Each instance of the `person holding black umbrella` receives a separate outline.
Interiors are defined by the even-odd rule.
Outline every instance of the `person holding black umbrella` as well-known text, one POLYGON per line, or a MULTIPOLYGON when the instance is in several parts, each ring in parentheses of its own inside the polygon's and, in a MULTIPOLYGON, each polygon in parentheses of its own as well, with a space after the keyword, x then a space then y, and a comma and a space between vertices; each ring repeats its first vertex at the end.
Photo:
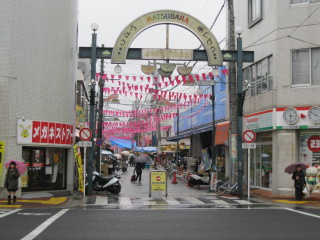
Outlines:
POLYGON ((134 171, 135 171, 137 175, 136 179, 140 184, 141 180, 143 166, 141 162, 136 162, 135 168, 134 171))
POLYGON ((301 201, 303 196, 303 190, 306 184, 305 177, 304 173, 303 173, 301 165, 297 165, 296 168, 296 169, 293 173, 292 179, 294 180, 295 194, 296 199, 297 201, 301 201))

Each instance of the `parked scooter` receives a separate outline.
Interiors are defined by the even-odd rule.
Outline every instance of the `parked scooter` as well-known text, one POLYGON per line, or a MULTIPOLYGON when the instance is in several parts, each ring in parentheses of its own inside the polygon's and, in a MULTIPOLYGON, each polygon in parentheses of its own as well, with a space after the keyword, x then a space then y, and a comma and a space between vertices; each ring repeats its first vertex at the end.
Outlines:
MULTIPOLYGON (((119 180, 121 177, 117 175, 116 176, 106 177, 101 176, 98 172, 94 171, 93 174, 93 183, 92 187, 94 191, 107 191, 113 194, 119 194, 121 191, 121 185, 119 180)), ((87 188, 87 184, 86 182, 86 186, 87 188)))
MULTIPOLYGON (((207 175, 199 174, 193 174, 189 176, 188 184, 191 188, 192 187, 199 185, 209 185, 209 175, 205 176, 207 175)), ((209 170, 205 171, 207 172, 211 171, 209 170)))

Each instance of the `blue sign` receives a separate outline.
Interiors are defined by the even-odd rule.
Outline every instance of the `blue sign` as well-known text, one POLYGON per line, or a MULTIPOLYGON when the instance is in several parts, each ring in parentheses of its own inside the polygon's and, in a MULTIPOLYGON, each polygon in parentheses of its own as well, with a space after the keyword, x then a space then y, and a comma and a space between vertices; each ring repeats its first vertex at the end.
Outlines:
MULTIPOLYGON (((179 115, 179 133, 196 128, 200 127, 200 126, 212 123, 212 100, 207 101, 203 98, 200 103, 200 104, 179 115)), ((221 71, 226 68, 222 66, 219 70, 220 74, 218 79, 215 79, 216 83, 214 88, 215 92, 215 121, 221 120, 226 118, 226 76, 221 71)), ((207 94, 212 95, 212 86, 199 86, 203 90, 203 94, 207 94)), ((177 119, 175 116, 173 128, 175 135, 177 134, 177 119)))

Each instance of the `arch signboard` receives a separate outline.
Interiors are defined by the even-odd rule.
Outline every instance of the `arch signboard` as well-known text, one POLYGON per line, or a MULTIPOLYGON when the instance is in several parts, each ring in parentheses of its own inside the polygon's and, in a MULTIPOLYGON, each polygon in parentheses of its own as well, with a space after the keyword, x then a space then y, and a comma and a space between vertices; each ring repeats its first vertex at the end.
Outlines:
POLYGON ((223 60, 220 47, 215 37, 212 33, 208 27, 198 20, 190 15, 178 11, 168 10, 157 11, 148 13, 138 18, 132 22, 122 31, 117 40, 114 46, 111 58, 111 63, 116 64, 126 64, 126 59, 127 53, 130 46, 133 41, 140 33, 149 28, 157 25, 164 24, 170 24, 177 25, 186 29, 195 35, 203 45, 207 53, 209 66, 222 66, 223 60))

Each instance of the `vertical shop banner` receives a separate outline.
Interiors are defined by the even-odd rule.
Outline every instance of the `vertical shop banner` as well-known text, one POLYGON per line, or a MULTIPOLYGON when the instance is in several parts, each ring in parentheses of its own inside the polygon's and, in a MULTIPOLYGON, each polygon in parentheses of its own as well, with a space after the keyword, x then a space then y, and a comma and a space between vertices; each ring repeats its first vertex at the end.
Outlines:
POLYGON ((17 144, 36 144, 40 143, 45 144, 58 144, 73 145, 74 135, 74 129, 73 125, 60 123, 46 122, 27 120, 18 119, 17 132, 17 144))
POLYGON ((41 122, 41 131, 40 135, 41 143, 48 143, 48 133, 49 123, 47 122, 41 122))
POLYGON ((202 159, 205 166, 205 169, 210 169, 211 167, 211 160, 207 149, 203 149, 202 152, 202 159))
POLYGON ((236 162, 237 160, 237 134, 231 134, 231 140, 230 138, 231 145, 230 143, 231 149, 231 157, 230 155, 231 162, 236 162))
POLYGON ((41 141, 41 137, 40 133, 41 129, 41 122, 39 121, 33 121, 32 130, 32 142, 35 143, 40 143, 41 141))
POLYGON ((4 161, 4 155, 5 143, 4 141, 0 141, 0 178, 1 180, 2 173, 2 169, 4 161))
POLYGON ((83 166, 82 162, 81 155, 78 151, 79 148, 78 145, 75 145, 74 148, 74 154, 77 168, 78 176, 78 190, 83 193, 84 191, 84 185, 83 170, 83 166))

